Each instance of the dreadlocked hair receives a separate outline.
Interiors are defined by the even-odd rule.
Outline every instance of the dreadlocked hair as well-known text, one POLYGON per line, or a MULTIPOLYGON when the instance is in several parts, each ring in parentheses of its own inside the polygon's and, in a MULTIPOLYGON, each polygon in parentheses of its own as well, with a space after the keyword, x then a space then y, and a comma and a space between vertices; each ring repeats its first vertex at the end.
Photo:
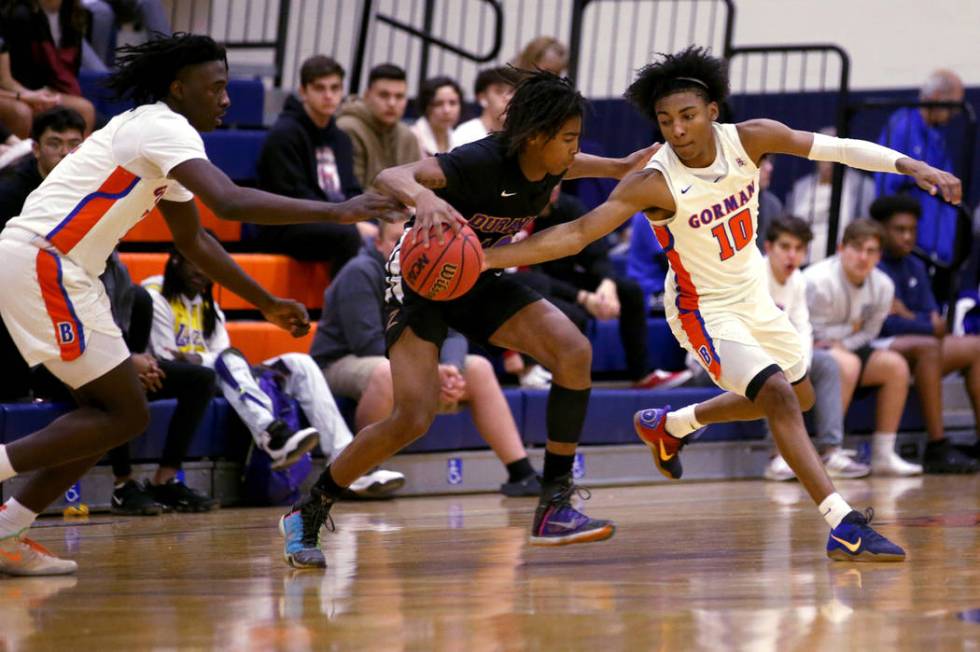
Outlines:
POLYGON ((537 134, 542 133, 549 139, 553 138, 567 120, 584 114, 587 104, 586 100, 573 86, 570 80, 546 71, 540 70, 523 74, 508 105, 505 120, 501 134, 506 144, 508 155, 517 154, 526 142, 537 134))
POLYGON ((710 55, 707 49, 695 46, 691 46, 676 54, 660 54, 661 59, 640 69, 636 79, 629 87, 623 96, 642 113, 652 120, 656 120, 655 104, 661 98, 674 93, 685 91, 695 92, 704 98, 706 102, 716 102, 720 104, 729 96, 729 85, 727 65, 724 60, 710 55))
MULTIPOLYGON (((180 272, 180 266, 188 262, 175 248, 170 253, 165 266, 161 291, 162 296, 171 304, 182 296, 191 299, 195 298, 185 283, 180 272)), ((213 294, 213 285, 209 281, 205 290, 201 293, 202 305, 203 330, 205 338, 209 338, 214 334, 217 323, 217 312, 213 294)))
POLYGON ((227 69, 226 49, 207 36, 184 33, 175 33, 168 37, 158 34, 144 44, 124 46, 116 50, 116 70, 106 79, 105 86, 120 100, 131 99, 138 105, 153 103, 167 97, 170 86, 184 67, 213 61, 222 61, 227 69))

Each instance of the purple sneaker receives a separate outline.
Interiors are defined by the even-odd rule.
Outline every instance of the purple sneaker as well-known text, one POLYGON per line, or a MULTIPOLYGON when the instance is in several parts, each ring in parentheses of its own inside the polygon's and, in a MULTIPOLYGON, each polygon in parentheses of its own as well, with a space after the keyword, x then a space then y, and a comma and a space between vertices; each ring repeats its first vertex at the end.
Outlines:
POLYGON ((571 506, 572 495, 580 495, 584 500, 590 497, 588 490, 574 485, 569 474, 558 480, 555 484, 545 486, 542 492, 541 500, 536 510, 529 543, 538 546, 557 546, 601 541, 611 538, 615 532, 615 526, 611 521, 593 519, 571 506))

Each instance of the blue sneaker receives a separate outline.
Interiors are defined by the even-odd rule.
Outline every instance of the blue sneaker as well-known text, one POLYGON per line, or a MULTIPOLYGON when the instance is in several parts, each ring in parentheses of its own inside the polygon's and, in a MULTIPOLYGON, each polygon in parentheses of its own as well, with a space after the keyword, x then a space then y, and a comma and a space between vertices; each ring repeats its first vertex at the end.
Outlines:
POLYGON ((666 478, 675 480, 681 478, 683 470, 679 456, 679 450, 686 444, 687 438, 677 438, 669 434, 666 430, 666 417, 671 408, 668 404, 662 409, 646 409, 636 412, 634 416, 634 428, 637 435, 650 449, 657 468, 666 478))
POLYGON ((875 531, 869 525, 873 517, 873 509, 869 508, 864 515, 856 511, 851 511, 838 526, 831 531, 827 545, 827 554, 829 558, 839 561, 871 561, 894 562, 904 561, 906 556, 905 551, 875 531))
POLYGON ((335 528, 329 512, 334 500, 314 487, 311 491, 311 495, 293 507, 292 511, 281 517, 279 524, 280 533, 284 536, 284 561, 294 568, 326 568, 325 558, 320 548, 320 530, 325 525, 332 532, 335 528))
POLYGON ((542 492, 541 501, 536 509, 529 544, 539 546, 555 546, 602 541, 611 538, 615 532, 615 526, 611 521, 593 519, 572 507, 571 499, 574 494, 586 499, 590 497, 588 490, 574 485, 570 475, 566 475, 552 485, 546 485, 542 492))

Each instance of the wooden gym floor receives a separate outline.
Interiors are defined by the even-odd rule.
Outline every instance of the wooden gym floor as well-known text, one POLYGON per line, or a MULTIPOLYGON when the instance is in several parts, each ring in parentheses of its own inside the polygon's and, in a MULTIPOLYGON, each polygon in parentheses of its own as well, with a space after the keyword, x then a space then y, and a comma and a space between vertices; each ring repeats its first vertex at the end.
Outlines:
POLYGON ((910 560, 903 564, 844 564, 824 558, 827 529, 798 485, 757 481, 667 484, 595 490, 589 513, 615 519, 620 530, 610 542, 551 549, 526 547, 526 530, 535 502, 488 495, 402 499, 385 503, 343 503, 334 510, 339 531, 326 537, 327 572, 295 571, 284 566, 276 525, 279 509, 228 509, 205 515, 170 515, 146 519, 95 516, 86 521, 42 520, 34 538, 81 563, 77 578, 0 579, 0 650, 275 649, 304 650, 625 650, 980 650, 980 476, 841 482, 842 493, 856 506, 874 505, 880 530, 907 548, 910 560))

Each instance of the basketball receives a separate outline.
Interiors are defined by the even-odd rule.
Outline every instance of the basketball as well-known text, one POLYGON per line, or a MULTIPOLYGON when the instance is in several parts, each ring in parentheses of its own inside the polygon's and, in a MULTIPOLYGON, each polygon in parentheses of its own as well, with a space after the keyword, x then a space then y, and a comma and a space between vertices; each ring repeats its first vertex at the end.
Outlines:
POLYGON ((445 244, 440 244, 436 235, 430 234, 428 246, 421 240, 415 242, 413 236, 408 236, 402 246, 399 256, 403 279, 412 290, 429 300, 446 301, 461 297, 473 287, 480 275, 483 262, 483 252, 476 233, 466 224, 455 234, 450 226, 443 224, 445 244))

